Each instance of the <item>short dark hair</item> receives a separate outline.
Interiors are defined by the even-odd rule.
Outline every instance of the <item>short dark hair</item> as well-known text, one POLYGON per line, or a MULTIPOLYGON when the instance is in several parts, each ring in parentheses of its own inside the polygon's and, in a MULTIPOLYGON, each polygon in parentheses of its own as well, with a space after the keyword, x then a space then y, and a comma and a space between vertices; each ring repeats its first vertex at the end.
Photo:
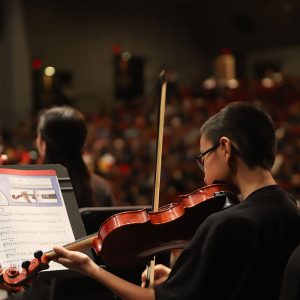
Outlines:
POLYGON ((202 126, 200 132, 201 136, 203 135, 214 144, 218 144, 221 137, 224 136, 230 139, 238 149, 239 155, 249 167, 259 166, 270 171, 274 163, 276 150, 276 140, 273 122, 270 116, 263 110, 245 102, 233 102, 226 106, 216 114, 209 118, 202 126))

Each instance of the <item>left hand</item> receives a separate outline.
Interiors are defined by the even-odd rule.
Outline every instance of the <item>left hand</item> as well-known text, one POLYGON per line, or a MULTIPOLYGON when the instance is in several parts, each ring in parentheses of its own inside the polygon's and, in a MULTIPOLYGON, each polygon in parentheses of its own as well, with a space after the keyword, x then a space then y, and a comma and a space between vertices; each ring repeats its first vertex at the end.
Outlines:
POLYGON ((75 271, 82 273, 86 275, 89 275, 91 271, 94 267, 98 267, 86 254, 76 251, 70 251, 60 246, 55 246, 53 249, 57 255, 59 257, 55 259, 55 262, 59 263, 68 268, 75 271))

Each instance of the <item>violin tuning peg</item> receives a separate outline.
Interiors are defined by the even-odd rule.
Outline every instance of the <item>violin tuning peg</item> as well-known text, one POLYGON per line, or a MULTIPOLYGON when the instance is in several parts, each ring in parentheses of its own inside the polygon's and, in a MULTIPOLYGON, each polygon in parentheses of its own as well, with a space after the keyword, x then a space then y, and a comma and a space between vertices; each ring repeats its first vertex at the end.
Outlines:
POLYGON ((34 252, 34 257, 40 261, 41 258, 43 254, 43 251, 39 250, 38 250, 34 252))
POLYGON ((29 267, 31 262, 29 261, 23 261, 21 267, 22 265, 22 268, 27 270, 28 272, 29 267))
POLYGON ((18 276, 20 272, 19 271, 17 267, 15 266, 10 266, 6 272, 7 274, 10 278, 14 278, 18 276))

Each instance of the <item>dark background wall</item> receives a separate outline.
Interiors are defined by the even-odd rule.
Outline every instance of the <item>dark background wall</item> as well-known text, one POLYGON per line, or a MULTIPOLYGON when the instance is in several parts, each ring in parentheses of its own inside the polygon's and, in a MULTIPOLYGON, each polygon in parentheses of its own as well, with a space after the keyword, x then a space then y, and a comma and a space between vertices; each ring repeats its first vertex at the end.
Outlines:
MULTIPOLYGON (((237 76, 244 79, 254 78, 256 64, 275 62, 287 73, 297 77, 300 72, 298 56, 300 52, 300 43, 297 31, 299 23, 299 3, 293 0, 261 1, 211 1, 207 2, 187 0, 141 1, 104 1, 88 0, 84 1, 32 0, 2 0, 1 5, 2 17, 0 47, 0 95, 1 101, 0 114, 2 122, 12 124, 23 118, 31 117, 34 94, 31 61, 35 58, 41 59, 42 67, 51 66, 56 68, 57 76, 67 81, 67 88, 70 96, 75 102, 77 107, 88 112, 98 111, 99 107, 109 108, 114 105, 116 98, 116 54, 127 50, 137 62, 141 63, 143 101, 152 94, 156 86, 159 72, 163 69, 169 70, 173 75, 174 80, 181 86, 188 86, 201 83, 206 77, 213 75, 213 61, 222 48, 230 48, 236 58, 237 76)), ((44 96, 39 101, 48 101, 49 95, 44 96)))
POLYGON ((205 62, 182 19, 173 14, 169 9, 161 11, 155 5, 151 8, 145 7, 136 8, 132 6, 123 9, 117 5, 110 6, 104 1, 86 1, 78 3, 61 4, 57 1, 35 1, 35 3, 26 3, 25 15, 31 56, 40 56, 44 64, 54 66, 60 70, 70 71, 73 75, 73 82, 79 107, 93 111, 99 103, 114 101, 114 52, 118 51, 115 47, 120 46, 120 51, 129 51, 133 58, 137 57, 143 60, 144 91, 147 95, 153 90, 159 73, 162 68, 174 69, 178 75, 178 80, 183 84, 189 84, 192 79, 204 77, 205 62))

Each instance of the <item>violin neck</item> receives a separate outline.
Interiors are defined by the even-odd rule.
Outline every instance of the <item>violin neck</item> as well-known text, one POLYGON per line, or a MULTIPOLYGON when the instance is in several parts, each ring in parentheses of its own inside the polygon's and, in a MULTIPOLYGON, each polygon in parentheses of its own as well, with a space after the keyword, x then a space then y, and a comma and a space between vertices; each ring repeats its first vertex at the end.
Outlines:
MULTIPOLYGON (((74 241, 62 246, 68 250, 75 251, 82 251, 93 247, 94 241, 94 240, 98 238, 98 232, 93 234, 92 234, 74 241)), ((48 257, 46 258, 50 261, 56 258, 56 253, 52 250, 48 251, 43 254, 48 257)))

